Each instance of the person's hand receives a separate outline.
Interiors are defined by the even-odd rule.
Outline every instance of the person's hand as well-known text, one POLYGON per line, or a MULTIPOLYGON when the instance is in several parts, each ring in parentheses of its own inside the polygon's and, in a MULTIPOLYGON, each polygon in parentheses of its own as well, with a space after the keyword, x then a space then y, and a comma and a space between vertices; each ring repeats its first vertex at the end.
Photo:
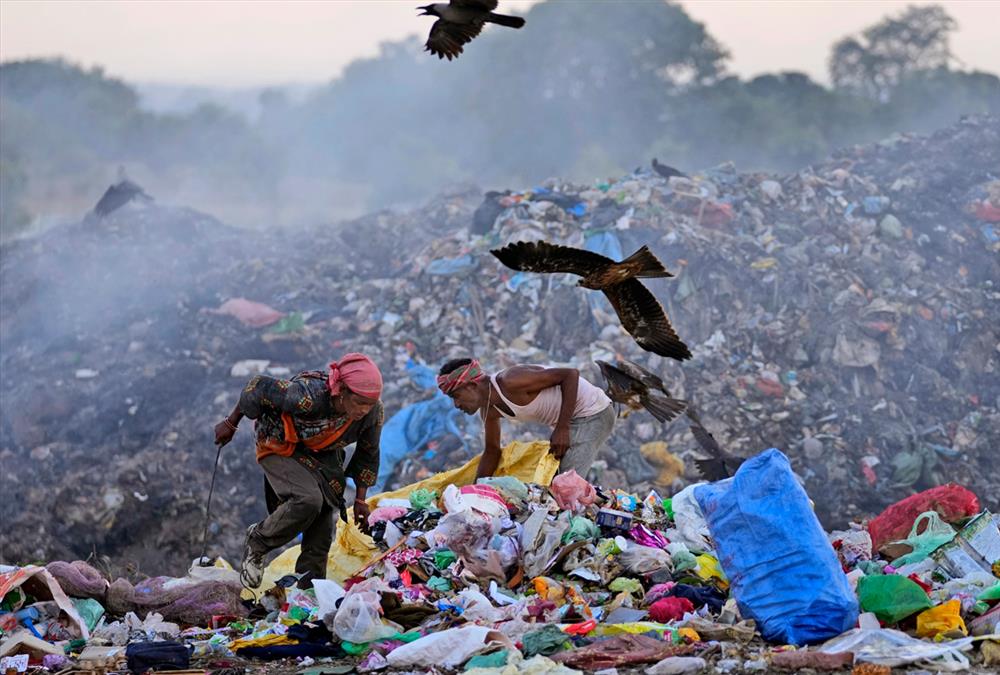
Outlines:
POLYGON ((228 444, 232 439, 236 432, 236 427, 229 422, 228 419, 225 419, 214 427, 215 439, 215 444, 221 446, 228 444))
POLYGON ((556 459, 562 459, 569 447, 570 443, 570 431, 568 426, 556 426, 550 439, 550 451, 556 459))
POLYGON ((369 527, 368 519, 370 515, 370 507, 364 500, 355 500, 353 514, 355 523, 364 533, 368 534, 370 530, 369 527))

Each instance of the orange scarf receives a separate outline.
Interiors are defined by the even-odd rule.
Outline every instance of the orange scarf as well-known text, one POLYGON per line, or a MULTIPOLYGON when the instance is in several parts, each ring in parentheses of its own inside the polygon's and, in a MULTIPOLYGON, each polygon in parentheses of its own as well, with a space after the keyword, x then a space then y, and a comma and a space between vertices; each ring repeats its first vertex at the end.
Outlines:
MULTIPOLYGON (((293 419, 290 413, 283 413, 281 417, 283 424, 285 440, 269 439, 258 440, 256 447, 256 458, 258 462, 264 457, 274 454, 286 457, 291 456, 300 440, 293 423, 293 419)), ((312 437, 301 441, 305 447, 314 452, 318 452, 334 442, 347 430, 351 423, 349 419, 342 425, 335 428, 330 428, 312 437)))

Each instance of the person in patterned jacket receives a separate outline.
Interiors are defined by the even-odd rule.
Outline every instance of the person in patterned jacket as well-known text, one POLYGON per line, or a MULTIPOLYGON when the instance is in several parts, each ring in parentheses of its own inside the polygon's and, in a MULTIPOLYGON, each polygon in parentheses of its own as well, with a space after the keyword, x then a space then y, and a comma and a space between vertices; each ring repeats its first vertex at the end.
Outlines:
POLYGON ((348 476, 355 483, 354 522, 366 530, 369 510, 365 500, 367 489, 376 482, 379 466, 380 437, 384 410, 381 402, 382 376, 374 362, 364 354, 350 353, 330 364, 327 372, 307 371, 286 380, 258 374, 246 384, 232 413, 215 427, 215 443, 223 446, 232 439, 243 416, 255 420, 256 458, 265 475, 265 499, 269 516, 248 528, 240 571, 243 584, 252 589, 261 584, 267 554, 302 534, 301 551, 295 566, 300 586, 309 587, 314 578, 325 578, 327 557, 336 529, 335 514, 347 522, 344 490, 348 476), (345 465, 345 446, 357 444, 350 462, 345 465))

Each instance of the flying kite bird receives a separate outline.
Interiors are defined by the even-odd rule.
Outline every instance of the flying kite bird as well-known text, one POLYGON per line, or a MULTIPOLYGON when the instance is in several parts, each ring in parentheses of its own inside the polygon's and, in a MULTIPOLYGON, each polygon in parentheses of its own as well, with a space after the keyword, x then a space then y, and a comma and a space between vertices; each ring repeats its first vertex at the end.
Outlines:
POLYGON ((104 193, 93 209, 95 215, 102 219, 134 199, 138 198, 148 202, 154 200, 140 186, 124 177, 120 170, 119 175, 119 182, 110 186, 104 193))
POLYGON ((417 7, 423 12, 418 16, 434 16, 438 19, 432 26, 424 49, 440 59, 447 58, 449 61, 463 53, 463 47, 479 35, 485 23, 492 23, 512 28, 519 29, 525 24, 525 20, 520 17, 499 14, 492 12, 498 7, 498 0, 451 0, 447 3, 438 3, 417 7))
POLYGON ((711 456, 706 459, 696 459, 695 463, 698 470, 706 480, 711 481, 721 480, 733 476, 745 459, 732 455, 722 449, 714 437, 702 424, 699 417, 689 405, 686 411, 692 435, 703 450, 711 456))
POLYGON ((519 271, 546 273, 571 273, 583 277, 577 284, 582 287, 601 291, 606 295, 626 330, 642 348, 662 356, 683 360, 691 358, 691 352, 676 334, 662 306, 638 278, 659 278, 672 276, 646 245, 623 261, 618 262, 594 252, 539 241, 514 243, 490 252, 506 266, 519 271))
POLYGON ((686 401, 673 398, 660 377, 633 362, 624 359, 617 361, 616 366, 601 360, 596 361, 607 383, 606 392, 611 400, 625 405, 632 410, 647 409, 658 421, 666 423, 672 420, 686 409, 686 401))
POLYGON ((658 162, 657 158, 652 158, 652 168, 661 176, 668 179, 672 177, 688 177, 686 174, 675 168, 658 162))

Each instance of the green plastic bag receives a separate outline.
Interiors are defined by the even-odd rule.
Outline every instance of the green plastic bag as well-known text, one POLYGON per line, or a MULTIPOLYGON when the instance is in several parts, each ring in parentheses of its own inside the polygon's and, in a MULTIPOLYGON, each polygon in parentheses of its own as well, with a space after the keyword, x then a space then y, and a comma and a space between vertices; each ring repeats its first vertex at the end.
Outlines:
POLYGON ((502 649, 493 653, 476 655, 469 659, 464 666, 464 670, 470 670, 474 668, 502 668, 507 665, 509 653, 507 649, 502 649))
POLYGON ((956 531, 947 523, 941 520, 940 515, 935 511, 928 511, 919 515, 914 522, 908 537, 892 544, 905 544, 911 547, 912 551, 893 561, 893 566, 897 568, 906 565, 923 561, 936 549, 952 540, 956 535, 956 531), (918 535, 921 525, 926 521, 926 527, 918 535))
POLYGON ((600 536, 600 529, 594 522, 583 516, 576 516, 571 518, 569 529, 562 535, 562 543, 566 544, 578 541, 595 539, 600 536))
POLYGON ((614 592, 618 593, 626 591, 635 596, 641 597, 644 593, 643 585, 636 579, 625 577, 618 577, 609 584, 608 589, 614 592))
POLYGON ((93 631, 96 626, 105 612, 104 608, 97 600, 91 599, 73 599, 72 601, 77 612, 83 620, 89 631, 93 631))
POLYGON ((419 488, 410 493, 409 500, 412 508, 416 510, 428 510, 437 496, 437 492, 424 488, 419 488))
POLYGON ((858 581, 857 589, 862 611, 874 613, 879 620, 887 624, 894 624, 918 612, 930 608, 933 604, 925 591, 911 579, 897 575, 864 576, 858 581))
POLYGON ((435 567, 440 570, 445 569, 457 560, 457 555, 452 551, 448 549, 441 549, 434 551, 433 555, 435 567))

